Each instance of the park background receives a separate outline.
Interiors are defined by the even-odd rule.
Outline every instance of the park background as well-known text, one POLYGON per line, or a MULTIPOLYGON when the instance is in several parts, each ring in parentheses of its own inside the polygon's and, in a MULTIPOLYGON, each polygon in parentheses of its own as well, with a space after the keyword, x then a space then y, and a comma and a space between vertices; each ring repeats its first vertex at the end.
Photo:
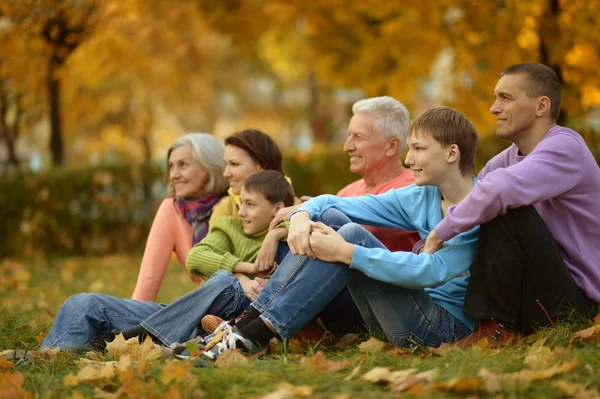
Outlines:
POLYGON ((4 0, 0 12, 0 257, 35 257, 59 254, 103 254, 141 250, 159 200, 166 194, 162 178, 166 148, 177 137, 187 132, 209 132, 220 138, 245 128, 259 128, 273 137, 285 152, 285 171, 292 179, 298 195, 333 193, 355 178, 348 170, 348 156, 341 151, 353 102, 368 96, 391 95, 406 104, 413 117, 431 106, 446 105, 458 108, 475 123, 483 140, 477 157, 479 167, 508 144, 494 137, 495 117, 489 113, 498 74, 511 63, 542 62, 555 69, 563 85, 564 100, 560 123, 580 131, 597 157, 599 151, 600 105, 600 35, 594 21, 600 10, 600 2, 579 0, 405 1, 197 0, 166 1, 58 0, 4 0))
MULTIPOLYGON (((481 137, 477 168, 509 144, 495 138, 495 118, 489 111, 500 72, 513 63, 541 62, 553 67, 562 82, 564 97, 560 123, 581 132, 596 159, 600 159, 600 29, 596 25, 600 0, 361 0, 1 0, 0 15, 0 349, 36 349, 48 331, 60 305, 69 295, 95 291, 128 299, 133 291, 147 234, 160 200, 164 197, 165 150, 172 141, 186 132, 209 132, 220 138, 245 128, 259 128, 273 137, 284 151, 284 169, 292 179, 298 195, 332 193, 358 177, 349 173, 349 159, 342 149, 353 102, 369 96, 390 95, 408 105, 412 118, 431 106, 455 106, 474 122, 481 137)), ((575 320, 535 334, 527 344, 515 344, 496 351, 479 344, 468 350, 444 348, 434 353, 415 345, 405 351, 379 343, 375 351, 354 346, 340 352, 308 346, 298 354, 291 350, 228 368, 193 369, 188 362, 133 360, 133 365, 115 375, 75 382, 84 360, 68 352, 15 364, 0 359, 0 397, 82 398, 153 397, 246 397, 274 391, 282 380, 301 386, 294 394, 337 399, 397 397, 409 385, 371 384, 358 377, 374 367, 424 371, 430 377, 413 377, 411 392, 429 397, 600 397, 599 343, 580 340, 600 336, 599 317, 588 335, 575 332, 590 325, 589 320, 575 320), (419 383, 435 375, 436 384, 419 383)), ((156 300, 167 304, 196 287, 173 259, 156 300)))

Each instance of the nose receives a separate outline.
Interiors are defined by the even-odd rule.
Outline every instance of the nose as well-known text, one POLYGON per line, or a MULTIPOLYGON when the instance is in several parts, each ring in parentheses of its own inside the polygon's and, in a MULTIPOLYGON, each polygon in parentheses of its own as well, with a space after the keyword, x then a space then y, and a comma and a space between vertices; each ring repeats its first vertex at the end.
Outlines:
POLYGON ((349 136, 346 141, 343 148, 344 151, 347 152, 351 151, 355 149, 354 142, 352 139, 353 138, 349 136))
POLYGON ((180 171, 178 167, 174 166, 172 166, 170 170, 170 179, 173 180, 178 177, 180 176, 180 171))
POLYGON ((230 169, 229 165, 227 165, 223 173, 223 176, 226 178, 228 178, 232 176, 230 170, 228 169, 230 169))
POLYGON ((410 166, 414 165, 414 158, 413 151, 409 149, 409 150, 407 153, 405 161, 405 164, 410 166))
POLYGON ((498 106, 498 101, 496 100, 493 104, 490 109, 490 112, 495 115, 499 114, 501 111, 499 104, 498 106))
POLYGON ((245 206, 241 205, 238 211, 238 216, 240 217, 244 217, 246 211, 245 210, 245 206))

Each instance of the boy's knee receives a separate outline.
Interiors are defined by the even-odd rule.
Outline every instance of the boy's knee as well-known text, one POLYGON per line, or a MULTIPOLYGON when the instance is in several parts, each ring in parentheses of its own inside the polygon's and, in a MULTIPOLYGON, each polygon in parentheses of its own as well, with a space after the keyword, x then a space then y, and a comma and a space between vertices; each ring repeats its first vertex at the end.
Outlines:
POLYGON ((205 284, 211 284, 225 281, 229 281, 233 276, 233 275, 230 271, 224 270, 221 269, 212 274, 210 278, 207 280, 205 284))
POLYGON ((98 297, 102 294, 92 293, 81 293, 72 296, 67 299, 61 307, 61 310, 66 311, 80 309, 86 309, 98 302, 98 297))
POLYGON ((363 236, 364 233, 368 233, 366 229, 360 225, 356 223, 348 223, 339 228, 338 232, 346 241, 350 243, 355 244, 364 237, 363 236))

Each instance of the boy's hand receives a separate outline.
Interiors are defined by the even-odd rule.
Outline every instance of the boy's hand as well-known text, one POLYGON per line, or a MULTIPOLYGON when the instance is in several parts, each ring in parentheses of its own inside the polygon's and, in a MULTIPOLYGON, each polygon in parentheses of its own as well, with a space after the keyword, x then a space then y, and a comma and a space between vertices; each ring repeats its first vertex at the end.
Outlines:
POLYGON ((313 230, 310 236, 310 246, 317 259, 329 262, 339 262, 347 264, 351 263, 352 258, 355 246, 345 241, 343 237, 332 228, 320 222, 311 222, 313 230))
POLYGON ((275 261, 279 244, 287 235, 287 228, 278 228, 268 232, 262 244, 254 264, 256 268, 256 274, 263 273, 273 273, 275 261))
POLYGON ((275 216, 271 222, 269 226, 269 230, 271 230, 275 229, 278 224, 280 223, 288 220, 289 216, 301 206, 301 204, 297 204, 299 205, 295 205, 288 207, 283 208, 278 211, 275 216))
POLYGON ((305 255, 314 259, 315 256, 310 246, 310 237, 313 227, 308 212, 299 212, 294 214, 290 220, 290 224, 288 236, 288 240, 287 240, 290 250, 293 255, 305 255))

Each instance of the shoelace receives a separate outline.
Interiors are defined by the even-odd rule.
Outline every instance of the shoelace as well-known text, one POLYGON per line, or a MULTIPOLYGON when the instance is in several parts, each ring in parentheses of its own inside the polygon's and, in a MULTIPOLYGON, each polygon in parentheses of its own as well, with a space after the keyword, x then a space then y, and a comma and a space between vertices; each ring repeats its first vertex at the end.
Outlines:
MULTIPOLYGON (((226 322, 224 322, 218 327, 222 329, 218 331, 223 334, 219 342, 211 346, 209 350, 205 350, 204 354, 210 358, 213 359, 217 357, 226 350, 230 349, 235 350, 237 347, 237 340, 243 340, 244 338, 238 334, 233 331, 233 327, 226 322)), ((216 334, 214 339, 218 339, 216 334)))

